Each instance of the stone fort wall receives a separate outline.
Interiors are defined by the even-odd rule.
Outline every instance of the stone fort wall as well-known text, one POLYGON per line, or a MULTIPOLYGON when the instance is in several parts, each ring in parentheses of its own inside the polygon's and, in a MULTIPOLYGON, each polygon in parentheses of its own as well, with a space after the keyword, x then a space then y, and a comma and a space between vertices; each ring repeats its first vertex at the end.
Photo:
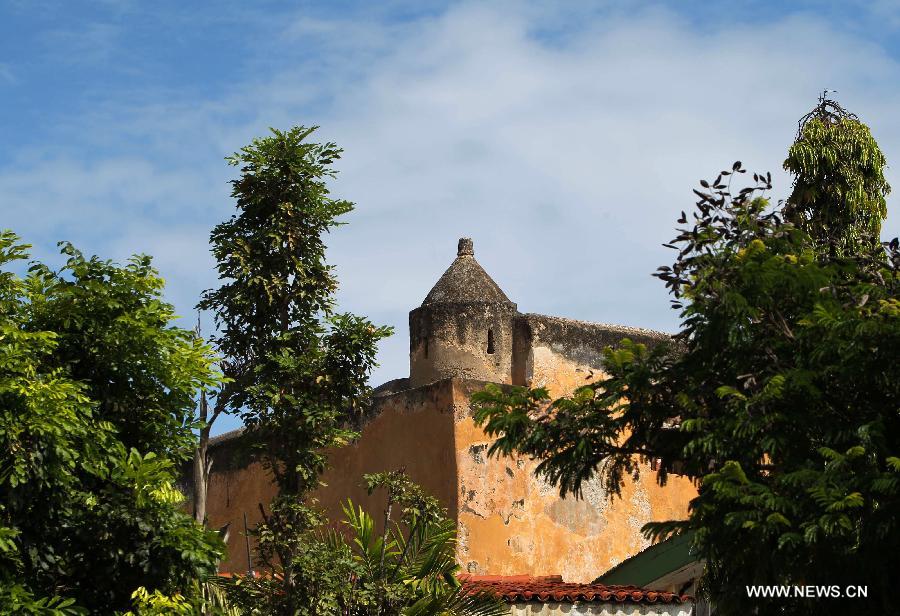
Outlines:
MULTIPOLYGON (((671 476, 665 488, 656 484, 656 473, 643 463, 639 480, 626 482, 620 498, 611 499, 596 481, 586 484, 583 500, 559 497, 557 490, 534 476, 536 462, 520 458, 487 458, 491 441, 472 420, 470 396, 490 382, 547 387, 553 397, 569 394, 577 387, 602 376, 601 349, 626 337, 652 345, 666 335, 645 330, 597 324, 540 315, 510 314, 507 372, 505 378, 484 379, 447 377, 414 387, 408 378, 390 382, 375 390, 374 408, 355 443, 329 453, 331 466, 315 496, 331 521, 342 519, 341 505, 348 497, 376 515, 384 509, 383 496, 368 496, 361 484, 363 474, 405 468, 410 477, 440 499, 458 526, 457 558, 464 571, 481 575, 561 574, 566 581, 587 582, 649 545, 639 532, 645 522, 686 517, 689 500, 696 495, 696 488, 686 479, 671 476)), ((210 527, 217 528, 229 523, 228 557, 221 567, 226 571, 246 571, 247 561, 243 515, 251 529, 260 519, 259 504, 267 504, 276 493, 271 480, 260 466, 245 459, 238 435, 224 436, 211 444, 213 464, 208 507, 210 527)), ((479 349, 486 340, 470 330, 471 344, 479 349)))

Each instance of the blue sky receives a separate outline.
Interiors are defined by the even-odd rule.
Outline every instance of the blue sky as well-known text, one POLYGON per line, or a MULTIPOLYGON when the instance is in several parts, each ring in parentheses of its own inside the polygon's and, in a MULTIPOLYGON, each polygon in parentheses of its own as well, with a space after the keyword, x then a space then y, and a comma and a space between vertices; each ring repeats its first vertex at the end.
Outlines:
MULTIPOLYGON (((679 211, 691 207, 694 183, 741 158, 752 170, 773 171, 776 198, 788 195, 790 181, 780 169, 798 119, 812 107, 823 88, 837 90, 837 99, 869 124, 891 163, 900 159, 900 2, 890 1, 700 3, 594 2, 181 2, 0 0, 0 210, 3 222, 33 244, 35 257, 54 261, 57 240, 70 240, 85 251, 121 261, 137 251, 151 254, 168 283, 167 296, 190 322, 199 292, 216 284, 207 241, 210 228, 233 212, 227 182, 234 174, 222 159, 271 127, 320 124, 319 139, 336 141, 346 149, 333 192, 357 203, 357 209, 329 240, 329 259, 339 267, 341 307, 396 327, 396 335, 382 345, 375 383, 407 375, 407 317, 452 260, 458 236, 474 237, 477 257, 522 311, 672 330, 678 326, 662 285, 649 274, 672 257, 659 245, 670 239, 679 211)), ((900 215, 891 197, 884 237, 900 235, 900 215)), ((891 166, 887 179, 900 190, 900 175, 891 166)), ((229 417, 215 431, 238 425, 229 417)))

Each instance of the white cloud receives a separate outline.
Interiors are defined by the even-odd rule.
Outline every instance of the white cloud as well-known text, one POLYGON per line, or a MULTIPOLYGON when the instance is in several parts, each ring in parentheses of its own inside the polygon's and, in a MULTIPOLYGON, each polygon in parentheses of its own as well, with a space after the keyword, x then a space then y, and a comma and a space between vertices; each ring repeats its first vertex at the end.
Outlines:
MULTIPOLYGON (((452 257, 456 236, 473 235, 478 257, 521 309, 670 329, 676 326, 662 285, 648 275, 671 256, 659 245, 670 238, 678 211, 690 208, 694 183, 741 158, 754 170, 771 170, 777 179, 776 195, 787 195, 790 179, 779 169, 799 119, 825 85, 845 92, 841 99, 872 125, 890 160, 900 156, 898 127, 885 103, 896 98, 897 88, 873 85, 896 82, 897 65, 874 47, 835 32, 824 23, 794 18, 760 28, 733 28, 703 36, 663 12, 600 22, 551 47, 528 36, 533 23, 482 6, 470 5, 452 11, 399 42, 390 57, 375 67, 364 82, 348 85, 325 127, 348 149, 340 188, 361 206, 354 223, 336 235, 334 257, 341 264, 347 302, 363 312, 384 304, 395 310, 399 336, 386 345, 395 374, 403 374, 405 310, 417 304, 452 257)), ((897 234, 896 215, 885 232, 897 234)))
POLYGON ((115 50, 120 43, 121 31, 115 24, 99 22, 91 22, 82 24, 74 24, 54 30, 46 32, 43 43, 46 49, 55 55, 58 63, 71 65, 91 65, 111 63, 115 58, 115 50))
MULTIPOLYGON (((158 100, 136 109, 103 109, 88 119, 89 143, 105 145, 96 127, 105 127, 109 144, 120 134, 147 144, 146 157, 104 158, 102 146, 90 161, 23 159, 0 174, 0 194, 18 210, 9 223, 24 235, 89 238, 91 251, 119 256, 128 250, 154 252, 182 314, 188 314, 200 290, 216 283, 201 241, 211 226, 229 214, 223 157, 272 125, 322 124, 319 138, 337 141, 346 151, 334 192, 355 201, 359 207, 329 240, 331 258, 339 267, 342 307, 397 326, 397 335, 384 344, 376 382, 406 375, 406 313, 420 302, 453 257, 458 236, 474 237, 477 257, 521 310, 666 329, 677 326, 663 287, 649 274, 672 257, 659 245, 671 238, 677 213, 692 206, 695 182, 740 159, 753 170, 773 171, 776 198, 788 195, 790 182, 780 167, 801 115, 810 109, 823 88, 839 90, 839 100, 869 124, 890 161, 900 160, 900 128, 895 111, 900 89, 900 66, 877 46, 812 17, 790 17, 752 26, 729 24, 701 29, 662 9, 620 8, 590 15, 564 14, 531 5, 466 3, 437 15, 391 24, 302 17, 284 26, 280 44, 317 40, 328 53, 289 65, 280 63, 223 97, 191 102, 158 100)), ((895 212, 884 228, 886 237, 900 233, 900 216, 895 212)), ((888 179, 900 189, 900 179, 892 167, 888 179)))

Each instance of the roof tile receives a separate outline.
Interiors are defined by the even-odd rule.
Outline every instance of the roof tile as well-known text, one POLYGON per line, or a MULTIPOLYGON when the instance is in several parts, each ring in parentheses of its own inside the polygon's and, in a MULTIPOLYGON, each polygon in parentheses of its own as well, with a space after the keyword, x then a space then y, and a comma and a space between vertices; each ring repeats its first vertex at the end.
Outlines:
POLYGON ((561 576, 540 576, 518 575, 513 576, 471 575, 466 574, 459 577, 468 593, 487 592, 498 596, 509 604, 524 601, 570 603, 578 602, 681 603, 692 601, 692 597, 668 592, 662 592, 631 586, 573 583, 563 582, 561 576))

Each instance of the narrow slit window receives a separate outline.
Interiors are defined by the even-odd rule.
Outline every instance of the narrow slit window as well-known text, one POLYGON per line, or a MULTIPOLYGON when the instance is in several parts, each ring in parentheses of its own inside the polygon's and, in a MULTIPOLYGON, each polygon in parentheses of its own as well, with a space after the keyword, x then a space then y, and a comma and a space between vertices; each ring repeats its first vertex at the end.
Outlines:
POLYGON ((489 328, 487 339, 487 354, 494 354, 495 350, 494 341, 493 330, 489 328))
POLYGON ((426 359, 428 358, 429 350, 429 339, 425 337, 424 346, 424 358, 426 359))

